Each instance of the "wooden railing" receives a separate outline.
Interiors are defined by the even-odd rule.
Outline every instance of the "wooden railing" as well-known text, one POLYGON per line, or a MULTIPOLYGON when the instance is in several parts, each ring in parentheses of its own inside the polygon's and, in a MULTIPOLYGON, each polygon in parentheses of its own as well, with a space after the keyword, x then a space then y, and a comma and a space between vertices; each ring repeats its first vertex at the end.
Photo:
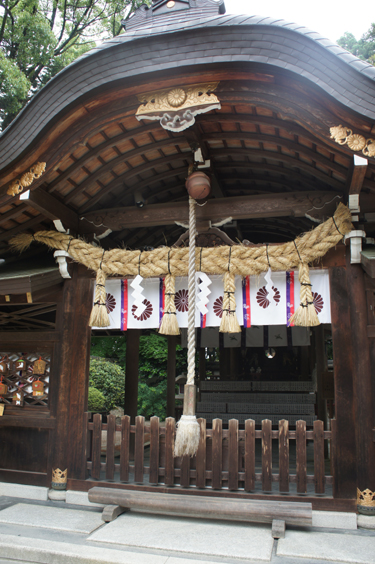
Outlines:
POLYGON ((306 421, 297 421, 295 430, 289 430, 288 420, 281 420, 277 430, 273 430, 271 421, 263 420, 261 429, 256 429, 254 420, 247 420, 243 429, 239 429, 238 421, 234 419, 229 421, 228 429, 223 429, 221 419, 213 420, 212 429, 206 429, 206 420, 198 419, 201 429, 201 438, 197 454, 193 457, 174 458, 175 419, 169 417, 161 427, 158 417, 153 417, 146 425, 143 417, 137 416, 135 425, 131 425, 129 416, 122 417, 120 425, 116 425, 115 416, 109 415, 107 424, 102 424, 101 415, 95 414, 92 422, 88 422, 88 456, 87 467, 92 479, 103 481, 132 482, 138 484, 206 488, 251 492, 256 491, 288 493, 292 491, 298 494, 305 494, 309 488, 313 494, 327 494, 326 486, 333 483, 332 475, 325 475, 325 441, 331 441, 331 431, 324 431, 323 421, 314 421, 313 430, 306 430, 306 421), (307 462, 307 448, 313 456, 313 461, 307 462), (103 449, 102 439, 106 439, 106 448, 103 449), (272 471, 273 461, 277 472, 272 471), (313 440, 313 448, 307 444, 313 440), (279 487, 273 490, 275 481, 279 487))

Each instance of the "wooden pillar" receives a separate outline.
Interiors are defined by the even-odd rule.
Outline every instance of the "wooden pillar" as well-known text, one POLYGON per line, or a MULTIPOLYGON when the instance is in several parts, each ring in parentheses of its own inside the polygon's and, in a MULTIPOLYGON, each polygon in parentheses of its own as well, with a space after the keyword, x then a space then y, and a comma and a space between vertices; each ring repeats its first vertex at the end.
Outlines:
POLYGON ((175 403, 176 367, 176 347, 177 341, 176 336, 171 336, 171 335, 167 337, 168 341, 167 373, 167 406, 166 417, 175 417, 175 403))
POLYGON ((325 346, 324 339, 324 327, 320 325, 314 328, 314 338, 316 363, 317 377, 317 414, 318 420, 323 421, 326 429, 326 406, 323 392, 324 386, 324 375, 326 371, 325 346))
POLYGON ((140 329, 128 329, 126 335, 127 335, 126 356, 125 387, 125 405, 124 407, 125 415, 129 415, 131 419, 131 424, 135 424, 135 418, 137 415, 138 391, 139 363, 139 351, 140 329))
MULTIPOLYGON (((369 341, 367 335, 367 306, 364 273, 360 264, 350 264, 350 257, 347 257, 347 271, 349 292, 351 329, 353 348, 353 382, 355 417, 356 442, 357 446, 357 486, 359 491, 363 492, 368 489, 375 493, 375 447, 372 435, 373 420, 372 395, 372 380, 369 341)), ((360 512, 371 512, 370 505, 364 500, 358 500, 360 512)), ((375 513, 374 506, 371 511, 375 513)))
POLYGON ((68 479, 77 479, 84 480, 87 474, 86 465, 86 448, 87 426, 86 414, 87 406, 91 329, 88 325, 92 305, 93 287, 92 280, 88 277, 81 278, 78 273, 78 268, 76 264, 72 268, 72 278, 64 281, 63 302, 58 306, 57 326, 61 333, 60 345, 55 352, 59 368, 59 376, 56 383, 57 400, 56 405, 56 425, 53 438, 52 457, 52 468, 68 469, 68 479))
POLYGON ((334 372, 336 435, 334 449, 335 454, 334 465, 334 479, 333 496, 339 498, 354 499, 356 495, 357 472, 354 410, 353 397, 353 366, 352 343, 352 332, 349 308, 349 300, 346 268, 342 267, 333 267, 329 269, 330 277, 331 307, 334 372))

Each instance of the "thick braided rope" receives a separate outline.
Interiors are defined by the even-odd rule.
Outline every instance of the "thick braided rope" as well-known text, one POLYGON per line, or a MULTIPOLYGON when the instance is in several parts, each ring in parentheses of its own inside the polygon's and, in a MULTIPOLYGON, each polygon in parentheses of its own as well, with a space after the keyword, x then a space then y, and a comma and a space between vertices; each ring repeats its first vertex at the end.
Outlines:
POLYGON ((187 385, 193 385, 195 376, 195 252, 196 230, 196 203, 194 199, 189 196, 189 259, 188 282, 188 301, 189 305, 188 312, 188 362, 187 385))
MULTIPOLYGON (((173 248, 173 255, 168 261, 169 247, 164 247, 142 252, 141 262, 139 252, 120 249, 106 251, 103 262, 101 249, 78 239, 72 239, 69 235, 53 231, 42 231, 32 235, 25 233, 15 236, 9 243, 15 251, 23 251, 34 241, 41 242, 52 248, 66 251, 69 244, 69 255, 76 261, 97 272, 102 261, 102 269, 106 276, 137 276, 140 267, 144 278, 165 276, 171 271, 174 276, 188 276, 188 260, 189 248, 173 248)), ((340 203, 333 217, 318 226, 313 230, 302 235, 293 241, 278 245, 269 245, 267 257, 267 246, 257 247, 249 247, 242 245, 233 245, 231 253, 231 273, 240 276, 258 275, 268 270, 270 262, 273 271, 285 271, 298 267, 301 262, 308 264, 324 256, 328 250, 340 242, 343 236, 352 230, 351 215, 347 207, 340 203)), ((208 274, 225 274, 228 268, 228 259, 229 247, 216 247, 212 248, 195 248, 195 268, 208 274)))

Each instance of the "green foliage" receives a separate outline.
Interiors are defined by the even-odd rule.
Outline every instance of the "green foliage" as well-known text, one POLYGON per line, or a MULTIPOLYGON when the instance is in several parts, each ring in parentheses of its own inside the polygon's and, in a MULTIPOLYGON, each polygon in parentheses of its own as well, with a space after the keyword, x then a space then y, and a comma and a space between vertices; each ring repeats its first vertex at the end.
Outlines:
POLYGON ((105 396, 105 410, 108 412, 116 406, 123 407, 124 403, 124 397, 125 375, 123 370, 117 365, 106 360, 91 358, 90 364, 89 385, 98 389, 105 396))
POLYGON ((93 387, 89 387, 88 392, 88 411, 96 413, 105 411, 106 400, 102 392, 97 389, 93 387))
POLYGON ((1 58, 0 65, 0 116, 3 128, 10 123, 22 106, 51 78, 75 59, 93 47, 100 41, 122 33, 121 19, 127 19, 142 3, 150 3, 149 0, 90 0, 8 0, 1 0, 0 35, 1 58), (3 59, 9 62, 9 66, 5 65, 3 59))
MULTIPOLYGON (((150 334, 141 336, 139 354, 139 381, 138 414, 147 418, 156 415, 164 420, 166 414, 167 378, 168 340, 155 332, 150 332, 150 334)), ((91 355, 111 360, 110 364, 117 363, 124 367, 126 356, 126 335, 116 336, 92 337, 91 344, 91 355)), ((176 374, 186 370, 187 358, 187 351, 177 344, 176 351, 176 374)), ((95 385, 101 390, 100 385, 95 385)), ((123 407, 123 403, 117 405, 123 407)))
POLYGON ((345 33, 338 41, 339 45, 355 55, 359 58, 368 62, 375 65, 375 23, 372 23, 368 31, 363 35, 361 39, 357 40, 353 34, 349 32, 345 32, 345 33))
POLYGON ((153 416, 157 416, 164 420, 166 416, 167 381, 165 380, 151 387, 146 382, 139 382, 138 395, 138 414, 143 416, 147 419, 153 416))

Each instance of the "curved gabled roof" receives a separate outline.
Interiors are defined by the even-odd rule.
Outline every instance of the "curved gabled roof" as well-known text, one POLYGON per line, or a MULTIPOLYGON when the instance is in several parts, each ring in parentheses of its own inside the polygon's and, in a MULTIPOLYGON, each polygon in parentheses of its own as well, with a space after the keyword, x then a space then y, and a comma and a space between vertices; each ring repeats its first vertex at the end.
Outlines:
POLYGON ((229 63, 254 64, 268 65, 274 69, 284 69, 310 81, 347 108, 371 120, 375 120, 375 67, 360 60, 329 40, 306 28, 283 20, 253 16, 239 16, 223 15, 191 19, 188 11, 180 16, 175 16, 172 21, 161 16, 154 19, 153 23, 105 42, 78 59, 58 74, 35 96, 3 134, 0 140, 0 167, 4 167, 17 158, 44 129, 78 99, 91 93, 99 87, 105 87, 125 79, 139 79, 157 71, 168 71, 180 65, 187 69, 194 66, 229 63))

